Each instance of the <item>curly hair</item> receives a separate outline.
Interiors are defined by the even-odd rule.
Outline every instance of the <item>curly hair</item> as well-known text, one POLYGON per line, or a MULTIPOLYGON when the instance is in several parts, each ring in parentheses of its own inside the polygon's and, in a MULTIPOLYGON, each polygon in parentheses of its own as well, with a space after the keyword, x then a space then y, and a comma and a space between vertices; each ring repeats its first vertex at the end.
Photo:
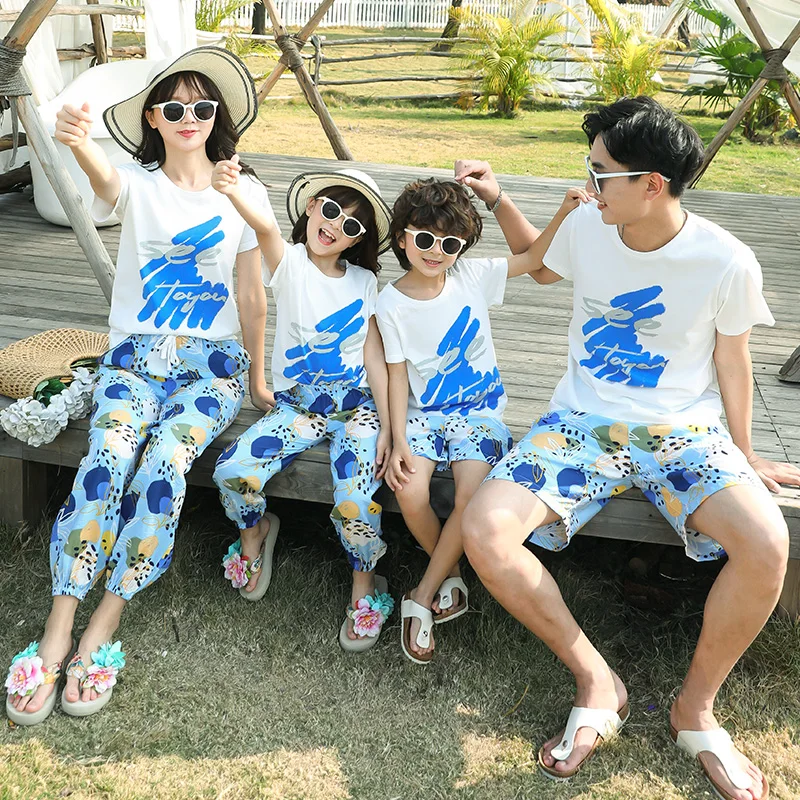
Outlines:
POLYGON ((455 235, 468 241, 460 255, 462 255, 479 240, 482 232, 482 218, 474 206, 465 188, 456 182, 427 178, 407 184, 394 202, 390 231, 392 249, 402 268, 407 271, 412 268, 405 251, 399 244, 406 228, 410 226, 446 235, 455 235))

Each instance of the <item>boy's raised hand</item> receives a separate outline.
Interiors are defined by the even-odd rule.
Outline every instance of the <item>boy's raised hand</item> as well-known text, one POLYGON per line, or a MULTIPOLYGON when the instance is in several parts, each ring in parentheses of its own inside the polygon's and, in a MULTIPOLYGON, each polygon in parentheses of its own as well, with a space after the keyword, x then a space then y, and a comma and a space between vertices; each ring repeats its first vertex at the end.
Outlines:
POLYGON ((212 186, 219 192, 225 195, 230 196, 238 192, 239 188, 238 183, 239 174, 241 170, 239 163, 239 154, 234 154, 230 160, 222 160, 217 162, 214 167, 211 180, 212 186))
POLYGON ((85 102, 80 108, 74 105, 66 104, 58 111, 56 117, 55 138, 62 143, 73 149, 80 148, 90 140, 90 132, 93 120, 91 116, 89 103, 85 102))
POLYGON ((500 192, 500 186, 489 163, 485 161, 471 160, 457 160, 454 166, 454 173, 455 181, 469 187, 480 200, 491 205, 496 201, 500 192))
POLYGON ((410 482, 409 474, 416 472, 413 463, 413 457, 409 445, 405 440, 394 444, 385 477, 386 484, 394 491, 402 491, 403 485, 410 482))

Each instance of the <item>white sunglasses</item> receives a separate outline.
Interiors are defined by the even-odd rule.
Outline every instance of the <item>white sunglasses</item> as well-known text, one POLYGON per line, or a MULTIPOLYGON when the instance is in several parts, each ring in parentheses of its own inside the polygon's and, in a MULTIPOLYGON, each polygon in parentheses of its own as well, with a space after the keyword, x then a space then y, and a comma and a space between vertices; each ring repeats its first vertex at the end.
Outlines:
POLYGON ((443 253, 449 256, 457 255, 466 245, 467 241, 458 237, 450 235, 442 237, 433 234, 427 231, 419 230, 413 230, 406 228, 403 230, 408 234, 412 236, 415 247, 422 252, 430 251, 438 240, 443 253))
POLYGON ((209 121, 214 118, 218 105, 218 101, 206 100, 200 100, 187 104, 178 101, 172 100, 152 105, 151 109, 160 108, 163 116, 167 122, 176 124, 181 122, 184 118, 187 110, 191 110, 195 119, 202 122, 209 121))
POLYGON ((321 201, 320 214, 328 221, 333 222, 343 217, 343 221, 341 227, 342 232, 349 238, 354 239, 366 233, 366 229, 362 223, 354 217, 346 215, 339 203, 324 196, 319 196, 315 199, 321 201))
MULTIPOLYGON (((631 171, 607 173, 597 173, 591 166, 590 156, 588 154, 585 158, 585 164, 594 192, 599 195, 602 191, 599 181, 609 178, 639 176, 652 174, 655 170, 641 171, 631 171)), ((670 178, 662 175, 663 181, 670 182, 670 178)))

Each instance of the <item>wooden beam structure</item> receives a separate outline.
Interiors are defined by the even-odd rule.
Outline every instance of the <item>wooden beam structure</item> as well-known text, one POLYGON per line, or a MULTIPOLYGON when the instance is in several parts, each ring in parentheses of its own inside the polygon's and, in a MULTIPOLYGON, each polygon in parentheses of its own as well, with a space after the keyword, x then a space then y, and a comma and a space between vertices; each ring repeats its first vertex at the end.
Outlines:
POLYGON ((281 59, 264 83, 258 93, 259 105, 272 89, 287 67, 293 72, 308 104, 317 116, 336 156, 340 160, 353 160, 353 156, 332 117, 314 81, 306 68, 300 53, 300 49, 312 34, 334 0, 324 0, 309 21, 296 37, 290 36, 275 4, 274 0, 263 0, 272 23, 276 42, 282 53, 281 59))
MULTIPOLYGON (((26 132, 27 144, 35 153, 68 218, 77 239, 95 275, 106 298, 110 302, 115 268, 84 204, 73 180, 63 163, 52 139, 29 93, 8 97, 26 132)), ((17 17, 11 29, 3 41, 1 46, 20 56, 24 54, 26 46, 55 5, 56 0, 30 0, 17 17)), ((5 79, 12 76, 0 76, 5 79)))
MULTIPOLYGON (((102 16, 98 15, 91 15, 90 20, 93 36, 96 63, 101 64, 108 63, 109 58, 105 33, 102 16)), ((100 5, 99 0, 86 0, 87 5, 100 5)))

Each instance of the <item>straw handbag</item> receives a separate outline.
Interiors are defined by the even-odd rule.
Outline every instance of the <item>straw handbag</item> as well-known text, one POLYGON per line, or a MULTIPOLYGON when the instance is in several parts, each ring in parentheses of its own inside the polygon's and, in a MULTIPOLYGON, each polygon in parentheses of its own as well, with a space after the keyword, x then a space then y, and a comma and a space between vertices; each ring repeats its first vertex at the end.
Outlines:
POLYGON ((66 328, 46 331, 13 343, 0 351, 0 394, 17 399, 32 396, 38 384, 53 378, 63 379, 70 376, 74 362, 82 359, 97 358, 109 349, 108 335, 83 330, 66 328))

